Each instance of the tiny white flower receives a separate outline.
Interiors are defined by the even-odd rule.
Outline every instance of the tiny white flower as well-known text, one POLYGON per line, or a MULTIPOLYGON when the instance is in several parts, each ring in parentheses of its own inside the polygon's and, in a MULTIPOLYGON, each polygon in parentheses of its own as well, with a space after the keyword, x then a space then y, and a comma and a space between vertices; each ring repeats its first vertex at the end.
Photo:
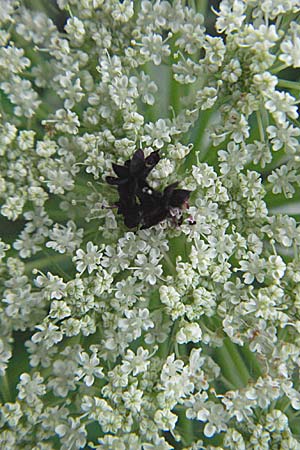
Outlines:
POLYGON ((138 254, 135 259, 135 263, 138 267, 134 270, 134 275, 140 279, 145 281, 152 285, 156 284, 157 280, 162 273, 162 266, 158 263, 162 257, 157 249, 151 249, 148 257, 143 254, 138 254))
POLYGON ((99 250, 97 245, 94 245, 90 240, 86 246, 86 252, 79 248, 76 252, 76 256, 74 256, 73 261, 76 262, 76 270, 81 273, 87 269, 89 274, 96 270, 100 264, 101 259, 103 254, 102 255, 103 245, 99 250))
POLYGON ((190 342, 197 342, 201 341, 202 335, 202 331, 199 325, 200 324, 193 322, 195 323, 184 323, 180 328, 176 335, 176 341, 180 344, 182 344, 190 342))

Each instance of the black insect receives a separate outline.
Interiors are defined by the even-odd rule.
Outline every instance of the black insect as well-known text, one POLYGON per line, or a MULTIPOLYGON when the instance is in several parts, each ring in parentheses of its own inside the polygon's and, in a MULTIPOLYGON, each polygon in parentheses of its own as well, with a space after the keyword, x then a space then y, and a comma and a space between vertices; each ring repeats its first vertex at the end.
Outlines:
POLYGON ((176 224, 180 224, 176 215, 183 207, 187 206, 190 191, 181 189, 176 189, 178 182, 174 183, 165 188, 162 193, 151 188, 145 179, 160 159, 158 152, 152 152, 146 159, 141 149, 135 152, 131 160, 127 160, 123 166, 117 164, 113 164, 113 169, 118 177, 107 177, 106 179, 109 184, 117 186, 119 198, 115 205, 117 206, 119 214, 123 215, 125 225, 129 228, 134 228, 141 224, 141 229, 145 229, 157 224, 168 217, 172 217, 176 224))

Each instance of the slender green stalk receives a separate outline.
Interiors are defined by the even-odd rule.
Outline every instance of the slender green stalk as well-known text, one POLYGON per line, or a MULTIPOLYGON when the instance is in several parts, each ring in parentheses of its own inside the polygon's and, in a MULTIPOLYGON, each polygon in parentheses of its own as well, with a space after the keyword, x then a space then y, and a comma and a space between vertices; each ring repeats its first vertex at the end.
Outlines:
MULTIPOLYGON (((169 98, 169 114, 171 118, 172 118, 174 114, 176 115, 179 113, 180 109, 180 103, 182 92, 181 86, 174 78, 173 74, 172 65, 174 61, 174 56, 170 57, 169 78, 169 94, 168 92, 169 98)), ((175 40, 173 37, 170 42, 170 45, 172 49, 172 55, 174 55, 176 51, 175 40)))
POLYGON ((194 439, 193 422, 184 416, 182 419, 182 423, 183 437, 182 441, 183 441, 185 445, 191 445, 194 439))
POLYGON ((220 380, 227 389, 231 390, 235 390, 236 388, 237 387, 222 374, 220 377, 220 380))
POLYGON ((254 353, 246 346, 244 346, 239 349, 244 358, 247 362, 249 364, 247 364, 253 377, 257 378, 263 374, 263 372, 261 366, 258 361, 254 353))
POLYGON ((169 341, 167 339, 162 343, 160 343, 157 353, 157 357, 158 355, 161 359, 165 359, 168 354, 169 345, 169 341))
POLYGON ((264 127, 262 117, 260 111, 257 111, 256 114, 258 126, 260 138, 262 142, 263 140, 264 142, 265 138, 264 127))
POLYGON ((199 147, 200 147, 204 137, 204 133, 207 128, 207 125, 214 111, 215 110, 208 110, 210 111, 205 111, 200 113, 198 121, 198 125, 197 132, 193 141, 194 147, 197 151, 198 150, 201 157, 205 156, 204 152, 199 149, 199 147))
POLYGON ((230 340, 226 338, 224 341, 224 345, 220 348, 216 349, 216 354, 218 361, 218 363, 222 369, 222 375, 236 388, 240 388, 246 385, 251 377, 245 364, 234 344, 230 340))
POLYGON ((221 367, 222 373, 230 382, 234 387, 234 389, 238 388, 243 386, 243 382, 242 384, 239 374, 239 373, 234 370, 234 364, 232 360, 229 352, 225 346, 221 346, 223 347, 217 348, 215 352, 218 364, 221 367))
POLYGON ((279 79, 278 86, 281 87, 293 89, 298 90, 300 90, 300 82, 293 81, 287 80, 279 79))
POLYGON ((176 267, 172 261, 169 256, 166 252, 163 252, 164 258, 164 262, 165 260, 166 264, 170 271, 170 273, 176 276, 176 267))
POLYGON ((190 141, 193 142, 193 148, 187 157, 184 166, 184 170, 189 169, 195 164, 204 160, 204 157, 209 149, 207 146, 205 149, 201 148, 201 144, 202 144, 206 128, 207 130, 207 125, 211 117, 214 112, 214 108, 210 110, 201 112, 197 121, 194 129, 190 138, 190 141))
POLYGON ((177 115, 180 110, 180 101, 181 93, 180 84, 175 80, 173 76, 172 69, 170 69, 170 86, 169 95, 170 113, 171 117, 173 114, 177 115))
POLYGON ((7 374, 6 374, 0 378, 0 387, 1 397, 2 397, 4 402, 9 402, 12 400, 11 395, 9 384, 7 377, 7 374))
POLYGON ((285 63, 281 64, 278 66, 272 69, 272 74, 276 74, 281 71, 287 68, 289 66, 285 63))
POLYGON ((36 269, 40 270, 53 264, 66 262, 71 257, 68 255, 64 255, 58 254, 60 255, 48 256, 26 263, 25 268, 25 273, 31 273, 33 269, 36 269))
POLYGON ((235 365, 238 370, 240 377, 243 382, 243 385, 248 384, 249 380, 251 377, 247 367, 244 362, 238 350, 236 345, 232 343, 229 339, 225 338, 225 345, 230 354, 231 357, 234 362, 235 365))
POLYGON ((197 12, 205 16, 208 8, 209 7, 207 6, 211 4, 206 0, 195 0, 195 8, 197 12))

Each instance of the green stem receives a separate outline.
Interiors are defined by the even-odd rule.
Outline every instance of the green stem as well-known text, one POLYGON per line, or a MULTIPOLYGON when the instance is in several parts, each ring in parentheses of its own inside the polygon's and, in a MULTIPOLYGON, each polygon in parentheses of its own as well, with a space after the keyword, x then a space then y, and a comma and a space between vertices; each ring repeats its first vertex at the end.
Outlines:
POLYGON ((234 390, 235 389, 243 386, 242 385, 239 375, 235 372, 234 367, 234 365, 229 353, 225 346, 219 348, 217 348, 215 352, 217 361, 221 369, 222 373, 226 379, 230 380, 230 383, 234 386, 234 390))
POLYGON ((281 71, 287 68, 289 66, 285 63, 283 63, 276 67, 271 70, 272 74, 276 74, 281 71))
POLYGON ((11 394, 9 385, 7 377, 7 374, 6 374, 1 377, 0 378, 0 391, 4 402, 8 402, 11 401, 11 394))
POLYGON ((204 111, 200 112, 197 121, 190 137, 190 139, 193 144, 193 148, 187 156, 184 164, 183 165, 183 170, 190 169, 193 165, 197 165, 198 161, 203 161, 205 156, 209 149, 208 145, 205 149, 201 149, 201 144, 203 139, 205 135, 205 130, 207 129, 207 125, 210 119, 212 114, 214 113, 214 109, 210 109, 212 110, 204 111))
POLYGON ((287 397, 283 397, 280 401, 280 408, 282 412, 286 413, 286 412, 289 408, 291 406, 291 402, 289 398, 287 397))
POLYGON ((170 85, 169 98, 170 112, 171 118, 173 115, 173 111, 175 115, 177 115, 180 109, 180 99, 181 95, 180 88, 180 84, 174 79, 172 71, 172 68, 170 68, 170 85))
POLYGON ((189 419, 185 418, 187 417, 185 415, 182 419, 183 440, 184 444, 185 445, 189 445, 193 443, 194 438, 193 421, 189 419))
POLYGON ((205 17, 206 17, 208 6, 209 2, 206 0, 196 0, 196 11, 201 14, 205 17))
POLYGON ((168 355, 169 345, 169 340, 167 339, 162 343, 160 344, 157 352, 157 356, 159 357, 163 360, 165 360, 168 355))
POLYGON ((176 52, 175 39, 174 35, 170 41, 170 46, 172 50, 171 55, 169 61, 169 115, 171 119, 179 113, 180 109, 180 103, 182 92, 182 85, 177 82, 174 78, 172 67, 174 62, 173 56, 176 52))
POLYGON ((257 110, 256 114, 258 126, 260 138, 263 143, 265 140, 264 128, 262 118, 259 110, 258 112, 257 110))
POLYGON ((208 1, 206 0, 188 0, 188 6, 193 9, 195 10, 195 12, 199 13, 205 16, 206 16, 208 1))
MULTIPOLYGON (((160 108, 158 106, 159 101, 154 101, 156 102, 152 105, 147 105, 143 107, 143 113, 145 118, 145 122, 153 122, 153 123, 161 116, 159 113, 160 108)), ((159 80, 158 80, 156 75, 155 68, 153 68, 153 64, 149 63, 151 62, 146 62, 143 67, 143 71, 148 75, 150 76, 151 80, 155 82, 155 84, 159 85, 159 80)), ((139 72, 137 70, 136 73, 138 77, 139 72)))
POLYGON ((212 110, 210 111, 200 112, 198 120, 198 126, 196 135, 193 141, 194 147, 198 151, 202 157, 206 155, 202 152, 202 156, 201 154, 201 150, 198 150, 200 146, 204 136, 204 132, 207 127, 210 118, 213 111, 212 110))
POLYGON ((66 9, 68 12, 71 18, 72 17, 73 19, 73 14, 71 9, 69 5, 67 5, 66 9))
POLYGON ((176 275, 176 267, 172 261, 167 253, 163 251, 164 252, 162 252, 164 256, 164 260, 166 263, 167 267, 168 267, 170 272, 172 273, 170 274, 176 275))
POLYGON ((254 378, 259 378, 257 377, 262 376, 263 372, 261 367, 254 353, 246 346, 244 346, 240 348, 240 352, 241 352, 244 358, 248 363, 248 365, 250 369, 250 374, 252 373, 254 378))
POLYGON ((247 367, 243 360, 243 359, 240 354, 236 345, 231 342, 230 339, 226 338, 225 341, 225 345, 229 352, 233 361, 234 361, 236 367, 240 376, 240 378, 243 382, 244 385, 246 385, 251 377, 247 367))
POLYGON ((58 254, 60 255, 48 256, 26 263, 25 268, 25 273, 31 273, 33 269, 37 269, 39 270, 52 265, 50 264, 55 264, 59 262, 64 262, 69 259, 70 259, 70 255, 64 255, 58 254))
POLYGON ((226 337, 224 340, 224 345, 220 348, 216 349, 216 354, 222 373, 235 388, 241 388, 245 386, 250 378, 251 378, 246 366, 237 349, 235 345, 226 337))
POLYGON ((236 386, 223 375, 222 374, 219 378, 220 380, 228 390, 235 390, 236 388, 236 386))
POLYGON ((300 84, 299 82, 287 80, 279 79, 278 84, 279 87, 281 87, 293 89, 300 90, 300 84))

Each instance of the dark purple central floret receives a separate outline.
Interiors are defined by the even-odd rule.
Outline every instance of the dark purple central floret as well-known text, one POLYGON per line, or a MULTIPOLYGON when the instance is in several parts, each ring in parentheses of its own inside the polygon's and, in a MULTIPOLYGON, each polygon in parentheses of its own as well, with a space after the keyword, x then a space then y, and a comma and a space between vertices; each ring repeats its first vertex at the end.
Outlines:
POLYGON ((119 214, 123 215, 125 225, 129 228, 137 227, 140 223, 142 230, 157 224, 168 217, 171 217, 171 211, 174 209, 181 209, 187 202, 190 194, 189 190, 175 189, 179 183, 174 183, 165 188, 163 193, 156 191, 148 185, 146 178, 150 172, 160 160, 159 155, 157 151, 153 152, 145 159, 143 151, 139 149, 134 154, 131 160, 126 160, 124 166, 112 163, 113 169, 118 178, 108 176, 106 179, 109 184, 117 186, 119 195, 119 199, 116 203, 119 214))
POLYGON ((175 182, 164 189, 163 193, 157 191, 153 191, 150 193, 143 193, 141 196, 142 221, 141 219, 142 229, 150 228, 150 227, 159 223, 163 220, 170 216, 171 211, 175 209, 181 209, 188 202, 190 191, 181 189, 175 189, 179 182, 175 182))

